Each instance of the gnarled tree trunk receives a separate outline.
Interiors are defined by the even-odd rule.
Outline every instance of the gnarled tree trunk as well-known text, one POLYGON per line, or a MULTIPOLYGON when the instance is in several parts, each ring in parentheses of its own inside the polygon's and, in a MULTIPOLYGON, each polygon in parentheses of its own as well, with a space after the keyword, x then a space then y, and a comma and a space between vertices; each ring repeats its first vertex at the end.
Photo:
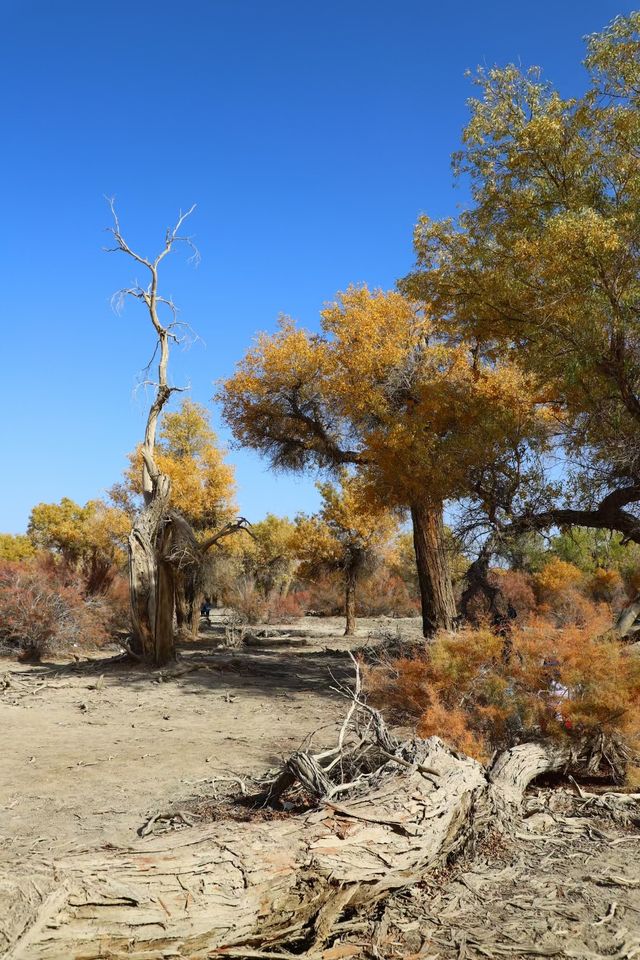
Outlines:
POLYGON ((175 579, 175 609, 178 632, 193 639, 197 638, 199 628, 201 603, 204 596, 202 585, 202 566, 205 558, 200 558, 197 564, 192 564, 187 570, 177 569, 175 579))
POLYGON ((343 911, 368 907, 393 891, 417 882, 429 871, 489 829, 505 828, 516 811, 528 782, 540 773, 565 767, 572 760, 569 748, 527 744, 503 754, 490 770, 448 750, 438 738, 420 742, 413 761, 389 759, 386 779, 375 793, 352 800, 327 800, 311 813, 266 822, 217 822, 175 834, 139 840, 126 850, 106 850, 69 856, 52 865, 42 864, 0 873, 0 944, 4 936, 8 960, 76 960, 103 957, 139 960, 169 956, 203 960, 216 951, 279 947, 302 951, 325 942, 343 911))
POLYGON ((456 607, 450 572, 441 505, 431 505, 426 503, 412 504, 411 511, 413 530, 413 537, 421 599, 423 633, 425 637, 430 637, 439 629, 453 630, 456 620, 456 607))
POLYGON ((132 625, 132 651, 150 664, 159 665, 167 662, 173 655, 173 621, 174 601, 167 588, 170 578, 166 569, 167 562, 162 557, 167 536, 166 525, 168 521, 168 501, 170 489, 168 478, 159 475, 155 497, 151 496, 148 503, 135 520, 129 538, 129 573, 132 625))

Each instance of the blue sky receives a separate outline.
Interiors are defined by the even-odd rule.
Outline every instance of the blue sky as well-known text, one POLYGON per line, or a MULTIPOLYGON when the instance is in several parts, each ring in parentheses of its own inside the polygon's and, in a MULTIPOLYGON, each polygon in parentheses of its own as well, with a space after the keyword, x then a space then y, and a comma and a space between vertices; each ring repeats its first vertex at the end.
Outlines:
MULTIPOLYGON (((153 346, 146 319, 133 302, 118 316, 110 307, 111 293, 141 275, 124 256, 103 253, 109 216, 103 195, 115 196, 125 235, 140 252, 153 253, 179 208, 198 203, 191 225, 203 258, 196 270, 181 257, 167 264, 162 285, 203 340, 172 358, 173 381, 191 384, 193 399, 210 404, 216 380, 229 374, 257 331, 273 329, 281 312, 315 327, 320 306, 353 281, 388 288, 411 267, 411 229, 420 211, 436 217, 455 213, 465 193, 451 181, 450 154, 458 145, 471 87, 463 73, 478 64, 538 63, 565 95, 581 91, 584 82, 582 37, 633 8, 617 0, 434 3, 427 0, 191 0, 173 1, 0 0, 0 85, 2 100, 2 356, 4 469, 0 472, 0 530, 20 532, 34 503, 69 496, 83 503, 119 479, 127 453, 141 437, 149 397, 133 388, 153 346)), ((269 511, 292 514, 315 507, 313 480, 273 475, 256 455, 232 449, 242 513, 255 521, 269 511)), ((212 409, 222 440, 230 440, 212 409)))

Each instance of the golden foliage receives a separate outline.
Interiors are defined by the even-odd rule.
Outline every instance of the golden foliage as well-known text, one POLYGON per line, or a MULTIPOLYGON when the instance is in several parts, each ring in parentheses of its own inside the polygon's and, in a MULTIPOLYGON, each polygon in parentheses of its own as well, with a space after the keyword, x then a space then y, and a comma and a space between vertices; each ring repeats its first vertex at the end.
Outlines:
POLYGON ((89 501, 84 507, 65 497, 58 503, 40 503, 32 509, 28 527, 28 535, 38 548, 57 550, 67 561, 76 562, 94 553, 99 553, 117 562, 124 558, 124 547, 130 528, 130 522, 125 512, 100 500, 89 501))
POLYGON ((523 71, 515 66, 479 70, 476 79, 478 94, 470 103, 471 116, 464 134, 464 147, 456 158, 457 171, 471 181, 472 202, 455 223, 420 218, 414 236, 418 267, 400 286, 408 295, 429 303, 452 335, 475 341, 484 356, 510 360, 535 377, 566 435, 567 448, 587 451, 614 480, 637 481, 638 372, 640 368, 637 310, 640 261, 637 226, 640 209, 638 82, 640 75, 640 19, 637 12, 617 19, 603 32, 588 39, 589 88, 579 98, 563 99, 535 70, 523 71))
POLYGON ((584 576, 581 570, 572 564, 557 558, 552 558, 535 577, 535 584, 541 596, 556 595, 572 587, 578 586, 583 580, 584 576))
POLYGON ((355 462, 368 485, 367 497, 386 507, 403 506, 428 498, 435 502, 467 492, 471 470, 511 452, 524 436, 546 432, 533 380, 508 361, 484 363, 467 343, 448 344, 440 337, 432 316, 396 292, 369 291, 366 286, 349 288, 322 312, 322 333, 316 336, 298 328, 287 318, 273 336, 261 335, 220 392, 225 416, 239 442, 267 453, 276 467, 300 470, 313 462, 322 466, 355 462))
MULTIPOLYGON (((155 450, 155 459, 159 469, 169 477, 171 482, 171 505, 182 513, 197 531, 204 533, 214 530, 230 519, 236 511, 234 469, 224 461, 225 451, 218 447, 216 435, 210 426, 206 408, 186 399, 177 411, 164 413, 160 426, 160 441, 155 450)), ((131 498, 142 495, 142 454, 139 446, 130 456, 130 465, 125 474, 124 484, 112 490, 112 498, 120 502, 127 502, 132 510, 131 498)))
POLYGON ((338 484, 326 482, 316 484, 323 500, 318 514, 310 517, 301 514, 296 518, 294 548, 301 561, 301 576, 312 575, 319 569, 346 569, 356 553, 361 555, 365 562, 382 556, 398 526, 397 518, 389 511, 383 509, 368 496, 368 489, 361 477, 341 470, 338 484))
POLYGON ((27 535, 17 535, 2 533, 0 536, 0 560, 4 560, 14 562, 19 562, 34 557, 37 552, 32 541, 27 535))

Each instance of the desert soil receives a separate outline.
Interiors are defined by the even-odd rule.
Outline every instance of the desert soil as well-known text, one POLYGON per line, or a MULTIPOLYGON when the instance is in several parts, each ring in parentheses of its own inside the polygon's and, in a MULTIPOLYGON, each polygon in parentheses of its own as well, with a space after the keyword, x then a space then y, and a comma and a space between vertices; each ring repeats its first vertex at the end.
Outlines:
MULTIPOLYGON (((418 621, 360 621, 358 637, 345 641, 340 619, 309 619, 278 629, 294 634, 301 646, 224 649, 224 626, 221 620, 203 628, 199 641, 182 648, 180 666, 176 671, 153 671, 105 662, 115 652, 31 666, 0 658, 0 720, 2 736, 0 767, 0 869, 76 851, 130 845, 149 818, 172 811, 197 809, 202 800, 228 791, 234 778, 258 777, 312 737, 315 745, 333 743, 344 712, 344 700, 333 687, 352 676, 347 651, 383 630, 418 633, 418 621)), ((493 842, 439 876, 392 898, 378 917, 346 921, 334 948, 335 960, 349 956, 446 958, 562 956, 588 959, 640 957, 640 827, 586 818, 571 790, 532 790, 521 829, 514 840, 493 842)))

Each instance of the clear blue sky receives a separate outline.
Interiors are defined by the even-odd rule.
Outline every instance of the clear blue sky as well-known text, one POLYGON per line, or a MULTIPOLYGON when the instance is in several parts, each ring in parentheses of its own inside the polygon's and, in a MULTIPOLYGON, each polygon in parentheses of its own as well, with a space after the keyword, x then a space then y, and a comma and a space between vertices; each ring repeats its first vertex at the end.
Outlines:
MULTIPOLYGON (((119 478, 128 452, 141 437, 148 399, 132 390, 151 349, 150 330, 133 302, 120 317, 110 310, 110 293, 136 278, 134 267, 124 256, 102 253, 109 216, 103 196, 114 194, 130 244, 151 254, 178 208, 199 204, 191 225, 203 258, 197 270, 180 261, 167 266, 164 285, 204 342, 174 356, 174 382, 191 381, 193 399, 209 403, 216 379, 228 375, 259 329, 272 329, 282 311, 313 327, 322 303, 353 281, 388 288, 412 263, 411 231, 421 210, 437 216, 454 213, 465 194, 453 188, 449 155, 458 146, 470 85, 463 72, 479 63, 534 62, 568 95, 583 88, 582 37, 633 8, 619 0, 435 3, 428 0, 135 0, 55 0, 0 0, 2 123, 2 444, 4 466, 0 473, 0 531, 23 531, 32 504, 68 496, 84 503, 119 478)), ((257 456, 235 451, 241 510, 251 519, 315 507, 313 481, 272 475, 257 456)))

